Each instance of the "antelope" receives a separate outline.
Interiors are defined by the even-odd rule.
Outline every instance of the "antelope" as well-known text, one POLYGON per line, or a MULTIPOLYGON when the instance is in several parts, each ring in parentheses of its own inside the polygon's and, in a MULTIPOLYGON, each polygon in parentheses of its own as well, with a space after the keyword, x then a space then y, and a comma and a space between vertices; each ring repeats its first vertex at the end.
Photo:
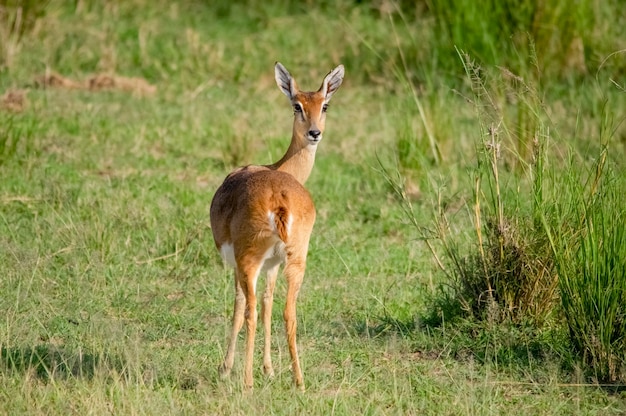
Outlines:
POLYGON ((213 197, 210 210, 210 221, 215 244, 225 263, 234 267, 235 285, 235 297, 231 332, 224 361, 219 368, 219 374, 223 378, 229 375, 233 367, 237 338, 245 319, 246 336, 243 383, 246 390, 253 388, 253 355, 257 321, 257 280, 260 272, 267 271, 266 285, 261 306, 261 315, 264 328, 263 373, 270 378, 274 375, 271 357, 271 318, 274 288, 280 265, 284 263, 284 273, 287 284, 286 304, 283 315, 292 368, 293 380, 297 388, 305 390, 296 343, 296 301, 304 278, 309 241, 316 215, 315 206, 308 191, 303 186, 311 173, 317 148, 323 134, 328 103, 343 81, 344 68, 341 64, 328 73, 317 92, 300 91, 295 80, 283 65, 277 62, 275 66, 275 79, 279 88, 289 99, 294 111, 292 138, 285 155, 276 163, 268 165, 251 165, 239 168, 228 175, 213 197))

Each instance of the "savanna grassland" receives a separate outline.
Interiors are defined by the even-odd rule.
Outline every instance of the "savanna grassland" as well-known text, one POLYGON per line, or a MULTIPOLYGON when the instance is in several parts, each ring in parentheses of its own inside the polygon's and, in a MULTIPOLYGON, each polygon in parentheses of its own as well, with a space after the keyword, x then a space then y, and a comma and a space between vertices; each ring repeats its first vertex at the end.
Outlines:
POLYGON ((626 311, 621 302, 626 291, 626 149, 626 41, 622 32, 626 20, 620 1, 470 1, 208 2, 192 1, 48 2, 0 0, 0 414, 452 414, 624 414, 626 410, 626 311), (314 169, 307 185, 318 209, 304 284, 298 303, 298 340, 306 387, 304 394, 293 388, 282 320, 285 286, 280 277, 275 297, 273 350, 276 378, 266 380, 261 373, 261 337, 258 333, 254 392, 243 393, 240 353, 230 380, 220 380, 216 371, 225 353, 234 296, 232 271, 223 267, 210 233, 208 204, 229 170, 242 164, 275 162, 288 147, 293 112, 274 82, 273 62, 281 61, 304 89, 317 89, 324 75, 341 62, 346 66, 345 82, 333 97, 314 169))

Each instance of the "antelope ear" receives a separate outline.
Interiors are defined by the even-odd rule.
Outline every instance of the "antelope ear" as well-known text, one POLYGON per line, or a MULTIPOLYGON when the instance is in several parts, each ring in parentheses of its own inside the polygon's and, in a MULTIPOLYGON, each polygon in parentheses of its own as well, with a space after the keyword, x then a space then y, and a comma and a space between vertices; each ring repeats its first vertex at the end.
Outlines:
POLYGON ((275 79, 278 86, 281 91, 291 100, 293 99, 297 92, 297 85, 295 81, 291 75, 284 66, 280 63, 276 61, 275 68, 275 79))
POLYGON ((320 89, 324 94, 326 103, 330 100, 335 91, 339 88, 342 83, 344 75, 344 65, 340 65, 327 74, 324 80, 320 89))

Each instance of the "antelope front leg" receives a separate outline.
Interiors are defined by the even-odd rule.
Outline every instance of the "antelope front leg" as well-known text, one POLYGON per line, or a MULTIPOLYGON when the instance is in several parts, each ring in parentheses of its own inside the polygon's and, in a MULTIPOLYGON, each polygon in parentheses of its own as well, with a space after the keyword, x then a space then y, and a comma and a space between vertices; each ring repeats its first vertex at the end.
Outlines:
POLYGON ((218 371, 221 378, 227 377, 231 372, 234 362, 237 338, 243 324, 244 318, 244 309, 246 301, 242 288, 240 284, 237 271, 235 271, 235 287, 236 291, 235 298, 231 332, 226 355, 223 364, 219 367, 218 371))
POLYGON ((271 356, 271 320, 272 312, 273 296, 278 270, 280 265, 279 264, 267 271, 267 278, 266 289, 261 307, 261 315, 264 327, 264 342, 263 365, 264 374, 269 377, 273 377, 274 373, 271 356))

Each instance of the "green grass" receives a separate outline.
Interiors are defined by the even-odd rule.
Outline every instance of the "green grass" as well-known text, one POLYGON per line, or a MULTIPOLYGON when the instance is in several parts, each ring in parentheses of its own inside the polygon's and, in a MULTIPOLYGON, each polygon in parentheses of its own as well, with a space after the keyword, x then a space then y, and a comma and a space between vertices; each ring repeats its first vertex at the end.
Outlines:
POLYGON ((574 347, 585 363, 596 380, 620 381, 625 378, 624 371, 626 356, 624 309, 622 295, 626 289, 626 236, 624 232, 625 221, 623 205, 624 185, 613 169, 605 166, 605 151, 597 161, 595 172, 585 184, 573 170, 571 177, 561 182, 564 189, 569 189, 572 194, 570 204, 556 206, 556 219, 552 225, 546 224, 559 276, 559 283, 564 314, 574 347))
MULTIPOLYGON (((557 324, 534 332, 523 326, 492 325, 442 313, 441 292, 449 282, 422 238, 432 224, 432 212, 442 206, 451 220, 450 232, 466 247, 471 240, 472 178, 481 131, 462 64, 451 43, 445 47, 430 9, 413 15, 403 5, 391 15, 369 4, 325 3, 312 9, 287 0, 255 5, 240 2, 209 7, 197 2, 51 2, 17 39, 13 32, 0 30, 0 44, 10 37, 10 52, 0 47, 0 97, 9 89, 27 89, 27 106, 19 113, 0 108, 0 347, 0 414, 498 414, 619 414, 626 411, 623 390, 594 385, 557 324), (318 211, 303 288, 298 303, 300 352, 307 391, 301 395, 292 386, 282 320, 284 281, 277 284, 273 349, 277 378, 267 381, 261 374, 260 347, 256 359, 254 394, 242 394, 240 354, 231 379, 220 381, 217 374, 227 342, 233 298, 232 272, 222 266, 210 235, 208 211, 211 197, 229 170, 238 164, 274 162, 285 151, 291 131, 291 110, 273 80, 273 63, 281 60, 304 88, 317 89, 325 73, 339 63, 346 65, 346 81, 334 98, 312 176, 307 183, 318 211), (79 81, 101 72, 144 78, 158 89, 154 95, 36 87, 35 79, 48 69, 79 81), (412 183, 413 224, 381 170, 379 160, 412 183)), ((552 74, 538 85, 538 102, 519 103, 510 92, 524 87, 495 65, 506 65, 506 55, 486 59, 485 75, 496 81, 490 91, 514 132, 530 131, 527 112, 544 106, 554 129, 548 149, 557 168, 572 154, 588 170, 601 147, 597 139, 605 99, 616 115, 626 109, 626 97, 612 82, 620 70, 619 53, 595 73, 601 59, 623 46, 604 22, 587 44, 613 45, 611 50, 588 49, 589 73, 573 79, 552 74)), ((617 125, 607 163, 624 179, 624 125, 617 125)), ((501 168, 508 184, 526 180, 513 156, 501 168)), ((515 132, 501 145, 522 154, 515 132)), ((621 19, 610 1, 596 14, 621 19)))

